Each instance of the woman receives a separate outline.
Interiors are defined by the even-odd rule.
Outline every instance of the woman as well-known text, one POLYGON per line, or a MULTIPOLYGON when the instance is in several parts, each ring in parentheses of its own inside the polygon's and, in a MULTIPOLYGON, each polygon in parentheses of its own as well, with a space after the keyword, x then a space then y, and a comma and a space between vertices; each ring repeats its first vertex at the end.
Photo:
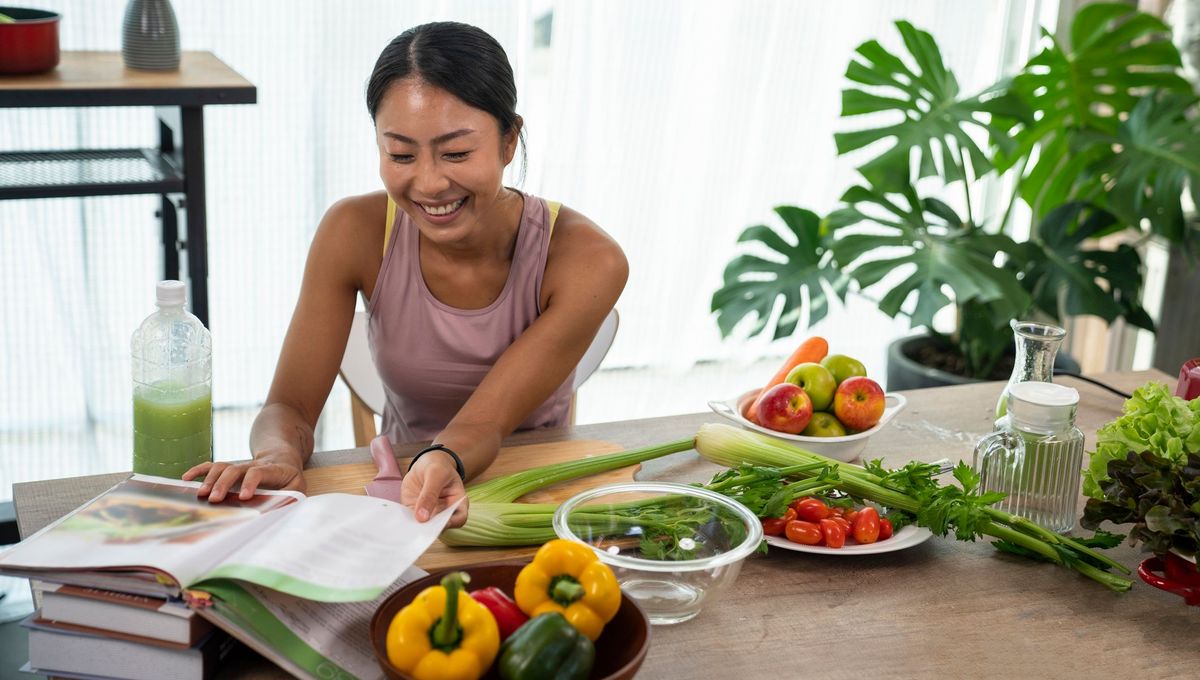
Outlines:
MULTIPOLYGON (((314 235, 298 300, 266 403, 251 429, 252 462, 236 464, 206 463, 188 470, 183 479, 206 478, 198 494, 219 503, 239 481, 241 498, 249 498, 257 487, 304 490, 302 470, 314 447, 313 430, 335 377, 345 347, 358 293, 367 301, 372 352, 388 397, 382 430, 396 443, 431 439, 437 445, 417 457, 402 481, 402 499, 421 521, 465 495, 464 480, 481 472, 494 460, 503 438, 516 429, 564 425, 571 395, 570 375, 623 289, 628 272, 626 259, 615 242, 583 215, 502 185, 502 173, 515 156, 523 121, 515 112, 517 88, 503 48, 482 29, 443 21, 412 28, 393 40, 379 57, 367 87, 367 104, 375 125, 384 191, 344 199, 331 206, 314 235)), ((465 501, 450 520, 453 527, 466 521, 465 501)))

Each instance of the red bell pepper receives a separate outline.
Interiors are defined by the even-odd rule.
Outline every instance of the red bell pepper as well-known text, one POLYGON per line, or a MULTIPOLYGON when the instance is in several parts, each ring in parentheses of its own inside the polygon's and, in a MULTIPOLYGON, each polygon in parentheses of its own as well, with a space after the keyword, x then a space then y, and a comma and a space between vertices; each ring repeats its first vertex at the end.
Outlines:
POLYGON ((516 603, 497 587, 488 587, 470 592, 470 597, 486 607, 492 614, 498 625, 500 638, 502 642, 510 636, 528 620, 528 616, 520 610, 516 603))

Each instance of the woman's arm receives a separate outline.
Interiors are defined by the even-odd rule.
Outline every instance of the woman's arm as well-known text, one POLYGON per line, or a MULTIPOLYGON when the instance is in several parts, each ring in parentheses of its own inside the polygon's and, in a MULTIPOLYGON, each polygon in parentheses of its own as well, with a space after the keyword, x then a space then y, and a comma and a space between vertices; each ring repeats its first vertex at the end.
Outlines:
POLYGON ((302 468, 314 450, 314 427, 328 396, 344 352, 355 308, 355 295, 362 286, 363 271, 370 271, 370 254, 377 259, 382 236, 383 194, 343 199, 328 210, 316 232, 308 256, 299 298, 286 336, 266 402, 251 428, 250 443, 253 459, 245 464, 207 463, 190 469, 183 478, 206 477, 198 495, 220 503, 236 483, 241 482, 240 498, 249 499, 258 487, 305 490, 302 468))
MULTIPOLYGON (((434 441, 445 445, 460 455, 469 476, 478 475, 492 463, 503 439, 553 394, 580 360, 622 292, 628 276, 628 264, 618 244, 588 219, 564 206, 552 239, 542 286, 542 315, 505 351, 463 407, 434 441)), ((461 484, 450 455, 433 451, 420 458, 404 481, 402 492, 405 503, 414 506, 417 518, 424 521, 439 507, 460 497, 461 484)))

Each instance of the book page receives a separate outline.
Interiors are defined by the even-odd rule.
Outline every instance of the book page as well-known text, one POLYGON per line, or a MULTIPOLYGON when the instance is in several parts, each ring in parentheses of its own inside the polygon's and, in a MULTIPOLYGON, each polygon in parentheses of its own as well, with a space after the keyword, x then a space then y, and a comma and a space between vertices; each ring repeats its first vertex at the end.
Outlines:
MULTIPOLYGON (((236 626, 251 634, 257 642, 268 646, 272 656, 284 657, 293 673, 301 670, 317 678, 343 678, 350 676, 364 680, 382 678, 383 674, 375 659, 370 640, 370 621, 379 607, 394 591, 428 574, 419 568, 410 567, 375 600, 348 603, 320 603, 281 593, 248 583, 223 582, 212 589, 216 608, 223 617, 223 623, 236 626)), ((238 631, 228 631, 245 640, 238 631)))
POLYGON ((457 504, 442 511, 423 523, 417 522, 410 508, 390 501, 371 497, 335 493, 311 497, 291 510, 269 529, 233 551, 217 567, 205 574, 197 588, 204 589, 203 580, 222 578, 243 580, 306 599, 328 602, 366 601, 376 598, 416 561, 443 530, 457 504))
POLYGON ((266 530, 263 525, 272 523, 284 515, 272 511, 302 505, 303 495, 289 491, 261 491, 247 502, 230 498, 217 505, 196 497, 199 483, 136 474, 0 555, 0 569, 62 570, 112 568, 147 568, 164 572, 181 583, 187 583, 210 569, 250 536, 266 530))

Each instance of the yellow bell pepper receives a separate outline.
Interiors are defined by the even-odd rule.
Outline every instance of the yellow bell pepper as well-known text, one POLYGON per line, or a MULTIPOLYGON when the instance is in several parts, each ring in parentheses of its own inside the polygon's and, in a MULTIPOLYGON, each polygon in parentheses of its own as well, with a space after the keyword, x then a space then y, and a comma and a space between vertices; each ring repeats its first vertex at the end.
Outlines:
POLYGON ((388 658, 393 666, 419 680, 477 680, 488 671, 498 652, 499 646, 498 626, 491 612, 464 592, 463 587, 469 580, 466 573, 456 572, 445 576, 440 585, 427 588, 393 618, 387 631, 386 644, 388 658))
POLYGON ((560 612, 571 625, 594 642, 600 635, 604 627, 615 615, 621 603, 621 591, 612 570, 600 561, 591 548, 581 543, 556 538, 539 549, 531 563, 523 568, 517 577, 514 593, 518 607, 532 618, 548 612, 560 612))

